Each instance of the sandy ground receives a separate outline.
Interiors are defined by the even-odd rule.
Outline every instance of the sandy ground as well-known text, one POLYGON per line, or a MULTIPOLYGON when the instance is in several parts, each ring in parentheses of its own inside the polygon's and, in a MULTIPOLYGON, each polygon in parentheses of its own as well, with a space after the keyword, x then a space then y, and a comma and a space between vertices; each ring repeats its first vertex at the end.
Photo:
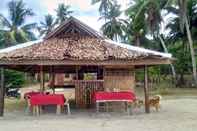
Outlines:
POLYGON ((101 113, 97 114, 91 110, 90 112, 84 111, 74 111, 70 117, 64 114, 59 116, 54 114, 45 114, 38 117, 25 115, 25 113, 21 111, 22 112, 6 112, 4 117, 0 119, 0 131, 60 131, 196 131, 197 127, 197 99, 191 98, 182 98, 180 99, 168 99, 162 101, 162 108, 160 112, 154 112, 153 110, 151 114, 146 114, 142 112, 143 111, 138 109, 133 111, 133 115, 129 116, 125 113, 116 112, 110 113, 101 113))

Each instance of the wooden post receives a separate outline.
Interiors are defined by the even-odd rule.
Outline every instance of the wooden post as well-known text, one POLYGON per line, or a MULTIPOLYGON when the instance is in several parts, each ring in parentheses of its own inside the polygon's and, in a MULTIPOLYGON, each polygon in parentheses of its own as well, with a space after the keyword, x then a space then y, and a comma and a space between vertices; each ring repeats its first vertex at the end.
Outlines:
POLYGON ((1 75, 0 79, 1 77, 0 82, 1 80, 0 89, 0 116, 3 116, 4 114, 4 69, 5 68, 1 67, 1 75))
POLYGON ((53 92, 54 95, 55 93, 55 77, 54 66, 51 66, 51 84, 53 92))
POLYGON ((75 101, 77 109, 79 106, 79 99, 81 99, 77 97, 79 97, 79 80, 78 82, 79 78, 79 73, 78 75, 79 71, 79 66, 76 66, 75 69, 76 78, 75 89, 75 101))
POLYGON ((44 82, 44 75, 43 66, 41 64, 40 69, 40 91, 43 92, 44 92, 45 88, 44 85, 45 87, 44 82))
POLYGON ((145 111, 146 113, 150 113, 149 101, 149 97, 148 86, 148 68, 146 64, 144 67, 144 88, 145 102, 145 111))

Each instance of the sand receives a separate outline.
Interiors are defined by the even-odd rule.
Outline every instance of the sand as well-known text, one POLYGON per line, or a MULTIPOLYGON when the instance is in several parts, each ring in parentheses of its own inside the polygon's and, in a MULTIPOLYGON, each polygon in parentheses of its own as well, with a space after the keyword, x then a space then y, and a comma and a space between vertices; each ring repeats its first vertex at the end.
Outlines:
POLYGON ((151 111, 151 114, 146 114, 142 112, 142 109, 137 109, 133 111, 133 115, 129 116, 125 113, 116 112, 110 113, 101 113, 97 114, 93 111, 89 112, 85 111, 74 111, 70 117, 64 114, 59 116, 54 114, 44 114, 38 117, 25 115, 24 111, 6 112, 4 117, 0 119, 0 131, 197 131, 197 99, 189 98, 182 98, 180 99, 170 99, 162 101, 162 108, 159 112, 151 111))

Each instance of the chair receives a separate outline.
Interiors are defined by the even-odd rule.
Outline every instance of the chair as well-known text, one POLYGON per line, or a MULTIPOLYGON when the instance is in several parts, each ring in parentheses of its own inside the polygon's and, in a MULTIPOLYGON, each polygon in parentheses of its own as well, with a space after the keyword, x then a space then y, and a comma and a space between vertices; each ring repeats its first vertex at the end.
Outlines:
POLYGON ((67 97, 65 102, 64 105, 65 106, 67 106, 67 114, 70 115, 71 114, 69 102, 72 97, 72 93, 70 93, 69 97, 67 97))
POLYGON ((68 101, 66 101, 64 105, 65 106, 67 106, 67 114, 70 115, 71 114, 70 110, 70 106, 68 101))

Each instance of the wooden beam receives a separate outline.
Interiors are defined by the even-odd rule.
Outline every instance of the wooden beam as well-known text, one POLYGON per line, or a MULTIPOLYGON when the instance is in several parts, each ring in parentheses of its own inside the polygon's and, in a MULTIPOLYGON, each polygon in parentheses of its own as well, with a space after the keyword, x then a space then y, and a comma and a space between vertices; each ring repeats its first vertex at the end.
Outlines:
POLYGON ((146 113, 150 113, 149 100, 149 95, 148 82, 148 68, 146 64, 144 67, 144 88, 145 102, 145 111, 146 113))
POLYGON ((80 66, 85 65, 92 65, 97 66, 101 65, 106 66, 137 66, 150 65, 148 66, 155 65, 168 64, 172 63, 172 60, 170 59, 166 59, 158 58, 153 59, 148 58, 146 59, 127 60, 112 60, 96 61, 88 60, 76 60, 78 61, 72 60, 63 60, 65 61, 59 60, 29 60, 17 61, 11 60, 13 61, 4 60, 0 60, 0 65, 34 65, 52 65, 57 66, 64 65, 71 66, 76 65, 80 66))
POLYGON ((0 116, 3 116, 4 114, 4 69, 5 68, 1 67, 1 75, 0 80, 1 84, 0 85, 0 116))
POLYGON ((44 83, 45 85, 44 80, 44 75, 43 66, 40 66, 40 91, 43 92, 44 92, 45 88, 45 86, 44 83))

